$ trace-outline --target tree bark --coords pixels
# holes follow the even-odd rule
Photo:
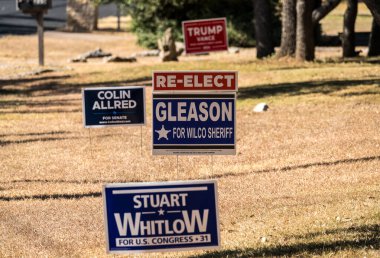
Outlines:
[[[117,11],[117,31],[121,31],[121,21],[120,23],[121,17],[121,7],[120,3],[116,3]]]
[[[377,24],[380,26],[380,1],[378,0],[363,0],[363,1],[367,6],[371,12]]]
[[[322,27],[319,20],[314,24],[313,22],[314,29],[313,27],[314,33],[314,44],[317,45],[320,41],[321,43],[322,33]],[[322,0],[314,0],[313,11],[313,13],[315,9],[316,10],[322,6]]]
[[[313,0],[298,0],[296,8],[297,10],[297,20],[296,53],[296,59],[300,61],[310,61],[314,60],[315,56],[315,50],[313,33],[312,18]]]
[[[284,0],[282,10],[282,26],[281,43],[280,50],[278,54],[279,57],[290,56],[294,56],[296,48],[296,0]]]
[[[314,25],[318,23],[321,20],[335,8],[341,1],[342,0],[327,0],[318,8],[313,11],[312,16],[312,20]]]
[[[376,22],[374,19],[372,23],[372,28],[370,36],[368,51],[368,55],[369,57],[374,56],[380,56],[380,27]]]
[[[272,19],[272,15],[271,10],[270,1],[266,0],[253,0],[254,9],[255,27],[255,33],[257,53],[257,58],[263,58],[269,56],[274,53],[273,34]]]
[[[96,12],[95,7],[96,6],[92,0],[67,0],[66,13],[67,11],[67,21],[66,28],[68,31],[79,32],[91,31],[94,29]]]
[[[344,15],[344,19],[343,32],[342,39],[343,57],[353,57],[357,55],[355,51],[355,24],[357,15],[358,7],[358,0],[347,0],[347,8]]]
[[[98,30],[98,26],[99,12],[99,7],[100,6],[96,5],[94,11],[94,15],[93,26],[93,30]]]

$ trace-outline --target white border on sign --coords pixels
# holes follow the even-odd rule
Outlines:
[[[185,94],[197,92],[199,93],[216,92],[220,93],[225,92],[237,92],[238,90],[238,74],[239,74],[237,70],[190,70],[192,71],[186,70],[177,70],[173,71],[165,70],[160,70],[158,71],[153,71],[152,74],[152,92],[155,93],[173,93],[178,94],[182,93]],[[196,89],[198,90],[174,90],[160,91],[155,90],[154,83],[154,75],[157,73],[180,73],[178,74],[185,73],[189,74],[194,73],[219,73],[217,72],[224,73],[235,73],[235,82],[234,89],[232,90],[218,90],[212,89],[202,90]]]
[[[115,86],[113,87],[98,87],[86,88],[82,88],[81,92],[82,96],[82,116],[83,124],[84,128],[100,128],[108,127],[129,126],[141,126],[146,125],[146,99],[145,86],[130,86],[132,87],[126,86]],[[86,125],[85,103],[84,92],[87,91],[96,90],[100,90],[102,89],[110,90],[115,89],[119,89],[117,90],[124,89],[143,89],[143,105],[144,121],[143,123],[123,124],[100,125]]]
[[[218,156],[227,155],[232,156],[236,155],[236,145],[235,148],[227,149],[155,149],[152,151],[152,155],[155,156],[207,156]]]
[[[143,253],[166,252],[179,251],[202,250],[215,250],[221,248],[221,243],[219,223],[219,210],[218,203],[219,205],[218,191],[218,187],[217,180],[188,180],[186,181],[179,181],[157,182],[135,183],[116,183],[104,184],[102,189],[103,205],[104,218],[106,239],[106,248],[107,254],[120,254]],[[213,184],[214,186],[215,205],[216,217],[217,240],[218,246],[202,247],[194,247],[162,249],[142,250],[129,250],[111,251],[109,246],[108,225],[107,208],[106,197],[105,193],[107,188],[135,187],[138,186],[161,186],[165,185],[169,186],[181,184],[179,185],[202,184]]]
[[[203,54],[213,52],[219,52],[226,51],[226,50],[215,50],[202,52],[192,53],[187,53],[186,50],[186,46],[185,31],[184,27],[185,23],[199,22],[210,21],[220,20],[224,20],[225,24],[226,32],[226,37],[227,51],[228,51],[229,47],[229,40],[227,26],[227,21],[226,17],[222,17],[220,18],[212,18],[206,19],[192,20],[182,21],[182,30],[184,42],[185,49],[185,53],[186,55],[190,55]]]
[[[154,92],[152,90],[152,151],[152,155],[191,155],[195,156],[200,155],[236,155],[236,124],[237,118],[236,114],[237,108],[236,106],[237,102],[236,98],[237,94],[233,91],[218,91],[208,92],[204,91],[204,92],[197,91],[189,92],[195,95],[208,95],[213,96],[211,95],[229,94],[234,96],[234,138],[233,149],[173,149],[166,149],[154,150],[154,135],[155,131],[153,125],[154,116],[155,114],[153,102],[154,98],[153,97],[154,94],[159,95],[163,95],[170,94],[174,93],[178,95],[182,95],[189,94],[186,90],[186,93],[182,91]],[[169,144],[172,146],[176,146],[193,145],[195,144]],[[203,146],[206,145],[218,145],[216,144],[202,144]],[[177,97],[172,99],[178,99]],[[223,144],[226,145],[231,145],[229,144]]]

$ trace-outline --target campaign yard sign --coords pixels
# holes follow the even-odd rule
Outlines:
[[[216,18],[212,19],[196,20],[186,21],[182,22],[182,28],[184,37],[185,45],[185,50],[187,54],[206,53],[214,51],[219,51],[228,50],[228,39],[226,25],[226,18]]]
[[[217,198],[217,180],[201,180],[197,181],[163,182],[159,183],[140,183],[108,184],[103,187],[103,194],[106,236],[108,253],[130,253],[200,249],[210,249],[220,247],[220,243]]]
[[[238,87],[238,75],[237,71],[154,71],[153,74],[153,92],[160,92],[179,91],[183,92],[188,91],[194,92],[195,91],[237,91]]]
[[[153,151],[153,155],[236,155],[235,140],[236,109],[235,104],[236,94],[233,92],[221,93],[178,94],[172,94],[153,93]]]
[[[84,128],[127,125],[141,125],[145,124],[145,87],[108,87],[106,88],[88,88],[82,89],[83,120]]]

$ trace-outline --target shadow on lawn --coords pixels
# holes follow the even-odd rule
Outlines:
[[[238,98],[243,100],[250,98],[260,98],[272,96],[282,96],[280,95],[295,96],[313,94],[329,94],[352,87],[360,85],[371,85],[376,84],[380,87],[380,78],[373,78],[375,79],[355,80],[336,80],[314,81],[308,81],[291,83],[268,84],[246,87],[240,88],[238,94]],[[362,93],[356,93],[351,95],[347,94],[342,96],[352,96],[361,94],[365,95],[366,93],[360,92]],[[369,94],[380,94],[380,90],[379,92],[372,92]]]
[[[4,108],[4,109],[8,108],[12,108],[16,106],[24,106],[33,108],[37,107],[43,107],[56,106],[63,107],[68,106],[72,106],[78,104],[74,102],[76,102],[80,103],[81,99],[79,98],[69,98],[65,99],[53,100],[42,101],[38,101],[28,100],[30,101],[22,100],[4,100],[0,101],[0,108]]]
[[[36,83],[45,81],[58,80],[66,79],[72,77],[69,75],[57,75],[53,76],[43,76],[27,78],[7,79],[0,79],[0,94],[2,88],[8,86],[12,86],[29,83]]]
[[[4,115],[7,114],[45,114],[58,113],[62,114],[63,113],[78,113],[82,111],[82,109],[46,109],[42,110],[22,110],[4,111],[0,111],[0,114]]]
[[[372,57],[360,56],[356,56],[358,57],[345,58],[341,57],[333,58],[329,58],[325,60],[317,60],[316,62],[322,63],[325,64],[335,64],[350,63],[369,64],[380,64],[380,58],[378,57]],[[366,46],[368,45],[367,43]]]
[[[1,147],[13,144],[18,144],[34,142],[42,142],[53,141],[70,139],[73,137],[57,137],[66,134],[70,134],[70,132],[66,131],[51,131],[49,132],[28,133],[20,133],[2,134],[1,133],[0,138],[13,137],[15,136],[20,137],[39,137],[37,138],[26,139],[12,140],[4,140],[0,139],[0,147]],[[48,136],[50,137],[45,137]]]
[[[143,77],[135,79],[129,80],[115,80],[103,82],[92,82],[88,83],[68,84],[64,83],[64,79],[68,76],[51,76],[49,77],[42,77],[27,79],[18,79],[4,80],[0,81],[0,95],[24,95],[28,96],[34,94],[37,96],[49,96],[62,95],[74,93],[81,93],[81,88],[88,87],[94,87],[123,86],[136,86],[151,85],[151,77]],[[28,87],[12,87],[8,88],[7,86],[16,86],[20,84],[28,82],[28,80],[35,80],[39,82],[35,85]]]
[[[73,108],[81,106],[81,98],[68,98],[66,99],[61,99],[57,100],[49,99],[43,101],[31,100],[8,100],[0,101],[0,110],[1,108],[0,114],[36,114],[59,113],[73,113],[82,112],[81,108]]]
[[[74,180],[54,179],[23,179],[19,180],[5,181],[0,181],[1,184],[5,184],[24,183],[39,183],[60,184],[81,184],[79,185],[88,184],[96,184],[115,183],[120,183],[120,179],[116,179],[110,180],[111,179],[103,180],[86,180],[88,179],[82,180]],[[140,179],[136,180],[130,180],[129,178],[128,182],[138,183],[139,182],[143,182],[145,181]]]
[[[56,141],[65,140],[76,139],[80,139],[84,137],[47,137],[45,138],[35,138],[31,139],[13,140],[0,140],[0,147],[2,147],[13,144],[20,144],[36,142],[45,142]]]
[[[323,236],[331,234],[339,234],[334,239],[340,239],[335,241],[333,240],[307,241],[310,237],[310,235],[301,235],[294,237],[305,241],[302,243],[297,243],[286,245],[278,245],[262,247],[256,249],[252,248],[209,252],[202,255],[190,256],[193,257],[205,258],[212,257],[237,257],[286,256],[293,256],[298,255],[303,256],[320,255],[347,249],[356,249],[371,248],[376,250],[380,248],[380,224],[373,224],[371,225],[365,225],[339,229],[323,232],[318,232],[312,233],[313,237],[319,236]],[[348,234],[349,232],[354,239],[342,239],[342,235]]]
[[[90,137],[90,135],[86,136],[83,135],[79,136],[69,136],[59,137],[60,135],[65,134],[70,134],[70,132],[63,132],[57,131],[59,132],[52,131],[54,132],[41,133],[19,134],[4,134],[0,135],[0,137],[18,136],[21,137],[36,136],[40,136],[42,137],[24,139],[10,140],[1,140],[0,138],[0,147],[3,147],[8,145],[17,144],[22,144],[36,142],[46,142],[55,141],[70,140],[87,139],[94,138],[92,139],[100,138],[113,137],[123,135],[123,134],[108,133],[102,134],[96,134]],[[44,137],[49,135],[53,135],[51,136],[58,135],[55,137]],[[133,137],[134,135],[129,134],[128,133],[129,137]]]
[[[34,200],[39,200],[60,199],[78,199],[92,197],[101,197],[102,193],[100,192],[88,192],[90,193],[72,194],[42,194],[40,195],[22,196],[8,197],[4,196],[0,196],[0,201],[13,201]]]
[[[352,163],[356,162],[367,161],[380,160],[380,156],[372,156],[366,157],[353,159],[349,159],[339,160],[331,162],[320,162],[301,165],[295,166],[288,166],[276,169],[268,169],[256,171],[252,171],[245,173],[228,173],[221,175],[215,175],[211,177],[205,177],[199,179],[207,179],[211,178],[214,179],[233,176],[242,176],[251,174],[256,173],[265,173],[287,171],[303,168],[308,168],[314,166],[328,166],[347,163]],[[118,180],[113,181],[107,180],[108,181],[98,180],[67,180],[57,179],[53,180],[43,179],[21,179],[23,180],[0,181],[0,183],[4,184],[13,183],[57,183],[80,184],[91,184],[119,182]],[[22,196],[20,197],[0,197],[0,202],[1,200],[10,201],[14,201],[28,199],[49,199],[45,196]],[[139,179],[132,182],[141,182]],[[58,194],[58,197],[50,197],[53,198],[61,198]],[[102,137],[106,137],[110,135],[102,135]],[[81,198],[75,196],[71,198]],[[84,197],[88,197],[86,194]],[[57,138],[60,139],[65,139],[63,138]],[[96,197],[95,195],[91,197]],[[67,197],[62,197],[63,198]]]
[[[0,137],[20,136],[39,136],[50,135],[67,134],[72,132],[66,131],[51,131],[49,132],[45,132],[27,133],[16,133],[4,134],[0,134]]]
[[[259,170],[250,171],[245,173],[227,173],[216,175],[215,175],[211,178],[222,178],[227,177],[242,176],[257,173],[264,173],[281,172],[285,172],[298,169],[304,169],[312,167],[325,166],[332,166],[342,164],[346,164],[359,162],[368,161],[380,160],[380,156],[370,156],[368,157],[357,158],[351,159],[345,159],[328,162],[318,162],[306,164],[297,165],[293,166],[287,166],[279,168],[275,168]],[[205,179],[209,178],[211,177],[207,177]]]

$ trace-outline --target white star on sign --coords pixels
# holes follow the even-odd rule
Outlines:
[[[164,215],[164,211],[165,212],[162,208],[159,210],[158,211],[159,215]]]
[[[164,139],[168,140],[168,133],[172,131],[170,130],[166,130],[164,127],[164,125],[161,126],[163,127],[159,130],[155,130],[155,132],[157,132],[159,134],[158,139],[159,140],[162,138],[166,138]]]

